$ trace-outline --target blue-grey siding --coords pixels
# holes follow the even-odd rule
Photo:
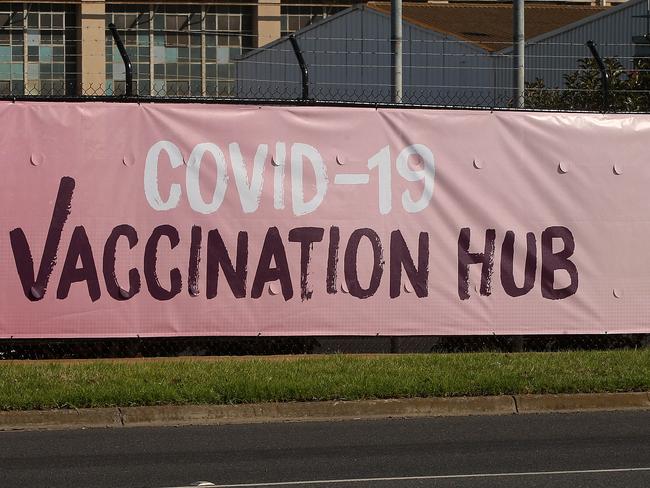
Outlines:
[[[319,100],[373,102],[390,102],[391,59],[390,54],[390,16],[362,6],[357,5],[296,33],[310,72],[310,96]],[[404,43],[404,102],[413,104],[497,107],[509,105],[513,86],[512,49],[508,48],[496,53],[490,53],[471,43],[405,22],[403,31]],[[602,57],[618,57],[626,68],[631,68],[634,55],[633,36],[646,34],[646,20],[634,16],[646,14],[646,0],[630,0],[625,3],[577,23],[528,41],[526,47],[526,80],[531,82],[538,78],[543,79],[547,87],[563,88],[565,75],[578,69],[578,59],[591,57],[585,44],[588,39],[596,42]],[[288,39],[282,39],[248,54],[237,62],[237,96],[271,99],[299,98],[301,92],[300,71]]]

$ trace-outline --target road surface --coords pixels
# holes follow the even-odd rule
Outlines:
[[[251,486],[355,488],[415,487],[502,488],[560,487],[581,488],[650,488],[650,410],[633,412],[490,416],[421,419],[399,419],[185,427],[102,429],[32,432],[0,432],[0,486],[4,488],[23,487],[64,488],[155,488],[185,486],[200,480],[210,481],[218,486]]]

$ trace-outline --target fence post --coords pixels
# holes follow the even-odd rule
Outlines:
[[[309,100],[309,77],[308,68],[306,64],[301,50],[296,39],[294,34],[290,34],[289,39],[298,62],[301,71],[302,87],[302,92],[301,99],[304,101]]]
[[[125,93],[127,97],[132,97],[132,64],[127,52],[116,28],[115,24],[111,23],[108,26],[110,30],[114,40],[117,46],[125,67],[126,79],[126,88]]]
[[[391,66],[392,70],[391,75],[391,85],[392,93],[391,101],[394,103],[402,103],[403,97],[403,46],[402,23],[402,0],[391,0]]]
[[[607,71],[603,61],[593,41],[589,40],[586,44],[590,51],[598,66],[601,76],[601,88],[603,96],[602,107],[602,112],[605,113],[607,112],[609,104],[609,75]]]
[[[525,27],[524,20],[524,0],[513,0],[513,45],[514,49],[513,70],[514,83],[515,89],[514,94],[515,100],[514,107],[522,109],[525,105],[525,95],[524,91],[525,81],[525,36],[524,31]]]

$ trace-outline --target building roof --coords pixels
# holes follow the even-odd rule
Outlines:
[[[490,52],[499,51],[512,45],[512,29],[513,19],[512,4],[460,3],[441,4],[429,3],[403,3],[403,19],[408,22],[430,30],[449,34],[472,43]],[[595,14],[605,11],[608,7],[598,7],[582,5],[552,4],[525,4],[525,36],[527,40],[561,28]],[[391,2],[369,2],[367,7],[385,14],[390,14]]]

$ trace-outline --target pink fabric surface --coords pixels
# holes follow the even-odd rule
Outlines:
[[[270,107],[198,104],[4,103],[0,103],[2,161],[0,233],[0,337],[31,338],[225,335],[229,336],[628,333],[650,333],[650,255],[646,249],[650,236],[650,168],[648,164],[649,116],[317,107]]]

